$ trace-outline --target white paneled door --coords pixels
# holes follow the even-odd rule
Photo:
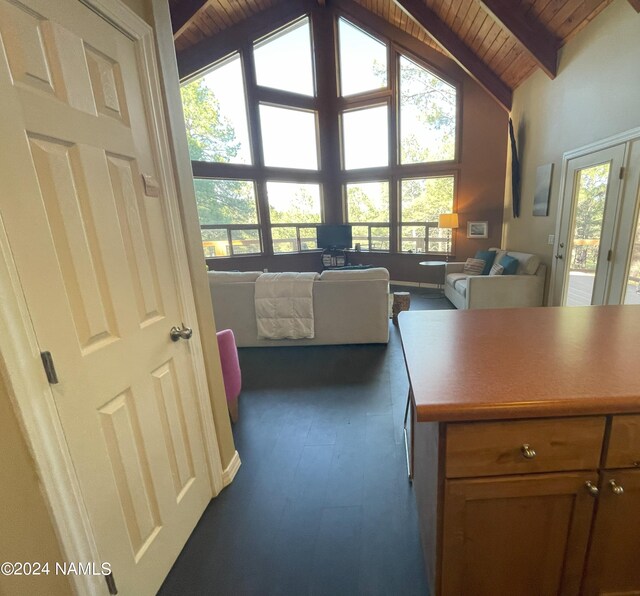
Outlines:
[[[551,305],[580,306],[611,304],[640,304],[640,182],[640,128],[622,134],[565,155],[563,162],[563,183],[558,210],[559,222],[552,277]]]
[[[138,596],[155,593],[213,494],[198,393],[202,386],[200,354],[186,339],[171,341],[170,328],[183,322],[193,326],[196,322],[185,320],[184,275],[178,273],[186,262],[175,231],[154,135],[154,111],[148,107],[154,98],[138,44],[78,0],[0,0],[0,145],[0,212],[40,352],[51,352],[59,382],[51,388],[101,561],[110,563],[120,593]]]
[[[582,306],[607,304],[613,261],[613,248],[621,185],[620,173],[624,162],[625,146],[621,144],[570,159],[567,164],[565,187],[563,191],[562,210],[560,214],[559,241],[555,255],[553,305]]]

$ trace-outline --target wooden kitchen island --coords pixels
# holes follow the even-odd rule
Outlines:
[[[399,322],[410,385],[412,465],[424,555],[431,594],[447,596],[640,595],[640,306],[604,306],[577,308],[545,308],[402,312]]]

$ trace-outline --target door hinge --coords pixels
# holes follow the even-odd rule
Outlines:
[[[59,382],[51,353],[48,351],[44,351],[46,352],[41,352],[41,357],[47,378],[50,384],[58,384]]]
[[[112,595],[117,595],[118,591],[113,577],[113,573],[109,573],[109,574],[104,576],[108,587],[109,593]]]
[[[625,171],[626,170],[624,166],[623,166],[621,167],[620,168],[619,175],[619,179],[622,180],[624,179]]]
[[[613,260],[613,251],[610,249],[607,254],[607,261],[610,262]]]

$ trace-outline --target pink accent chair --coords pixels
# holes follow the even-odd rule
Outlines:
[[[238,421],[238,397],[241,391],[242,381],[237,349],[234,335],[232,329],[225,329],[217,333],[217,338],[221,362],[223,378],[227,402],[231,418],[234,423]]]

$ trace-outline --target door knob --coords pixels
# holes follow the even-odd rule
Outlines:
[[[170,333],[171,340],[175,342],[181,339],[189,340],[192,336],[193,332],[191,328],[187,327],[182,323],[180,328],[175,326],[171,328]]]
[[[562,259],[563,257],[563,255],[558,253],[558,254],[555,255],[555,258],[558,259]]]

